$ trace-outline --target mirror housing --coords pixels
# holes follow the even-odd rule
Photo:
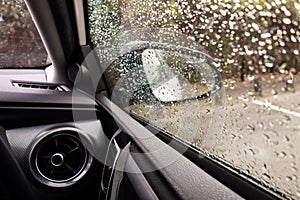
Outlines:
[[[126,52],[111,64],[109,69],[119,71],[122,81],[118,83],[118,91],[114,90],[118,95],[118,102],[125,96],[128,100],[128,94],[131,103],[143,102],[150,103],[153,101],[158,101],[162,103],[168,103],[185,101],[195,99],[201,99],[209,97],[212,94],[222,88],[222,82],[221,75],[211,57],[205,53],[200,51],[164,43],[139,41],[126,43]]]

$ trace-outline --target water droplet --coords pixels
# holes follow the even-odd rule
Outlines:
[[[290,140],[288,136],[284,136],[284,140],[285,142],[289,142]]]
[[[287,154],[284,152],[282,150],[279,154],[280,157],[285,158],[287,157]]]
[[[296,167],[292,167],[292,169],[291,167],[292,171],[297,172],[298,171]]]
[[[263,173],[262,177],[264,178],[262,179],[269,181],[271,179],[270,175],[269,175],[265,173]]]
[[[249,149],[250,152],[253,157],[255,155],[255,151],[253,149]]]
[[[291,20],[288,18],[284,18],[283,21],[283,23],[287,24],[291,24]]]
[[[249,81],[253,81],[255,77],[254,75],[248,75],[248,79]]]
[[[275,65],[272,64],[274,63],[268,62],[264,64],[267,66],[265,67],[271,68]]]
[[[272,89],[271,91],[272,95],[277,95],[278,93],[276,89]]]
[[[266,163],[264,163],[262,169],[263,171],[267,171],[267,167]]]
[[[255,23],[252,23],[252,27],[256,30],[259,30],[259,25]]]
[[[268,141],[270,140],[270,137],[266,134],[264,134],[265,139]]]
[[[294,80],[293,82],[293,79],[288,79],[287,82],[289,84],[293,84]]]
[[[295,1],[294,5],[297,10],[300,10],[300,3],[296,2]]]
[[[255,127],[252,125],[247,125],[247,129],[250,133],[254,133],[255,131]]]
[[[228,94],[227,97],[227,98],[230,102],[232,100],[232,96]]]
[[[261,38],[265,38],[263,39],[271,37],[271,34],[269,33],[263,33],[262,35],[261,33]]]
[[[264,123],[262,122],[258,122],[258,127],[262,129],[264,129]]]

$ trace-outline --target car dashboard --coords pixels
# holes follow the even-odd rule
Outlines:
[[[30,183],[34,193],[38,195],[38,199],[74,199],[84,192],[86,196],[96,200],[100,187],[100,177],[103,167],[86,149],[81,141],[85,134],[74,124],[73,110],[80,111],[83,116],[89,116],[89,113],[96,113],[95,103],[91,100],[82,96],[74,97],[70,91],[61,91],[50,88],[22,87],[14,85],[16,81],[24,83],[18,76],[18,80],[12,80],[7,78],[1,77],[0,100],[0,125],[5,128],[7,140],[14,154]],[[88,125],[93,119],[85,118],[79,119],[78,123]],[[3,188],[1,197],[5,197],[5,190]],[[37,85],[41,82],[34,82],[33,85]],[[44,83],[39,85],[45,86]],[[53,87],[53,84],[48,85]],[[26,82],[27,85],[31,84]]]

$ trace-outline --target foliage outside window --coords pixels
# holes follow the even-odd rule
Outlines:
[[[47,60],[47,53],[30,15],[30,14],[23,0],[1,0],[0,5],[0,68],[11,68],[40,67],[45,65],[49,63]]]

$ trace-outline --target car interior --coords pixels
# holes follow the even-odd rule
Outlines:
[[[238,174],[225,163],[211,157],[174,137],[166,134],[160,129],[126,112],[111,100],[112,93],[109,81],[103,72],[96,55],[92,52],[93,48],[88,29],[88,4],[86,0],[25,0],[27,6],[51,59],[51,63],[44,68],[34,69],[0,69],[0,157],[1,161],[0,170],[0,199],[121,199],[228,199],[280,199],[286,197],[282,194],[265,186],[258,184],[245,174]],[[90,62],[82,64],[87,55],[93,57]]]

